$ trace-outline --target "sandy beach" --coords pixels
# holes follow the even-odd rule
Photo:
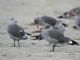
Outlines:
[[[7,24],[10,19],[10,18],[15,17],[17,20],[19,25],[23,27],[25,30],[26,31],[31,32],[37,29],[35,26],[30,25],[33,21],[36,16],[41,16],[45,15],[57,18],[57,16],[61,15],[63,12],[68,11],[73,8],[79,6],[80,6],[80,0],[0,0],[0,60],[80,60],[80,46],[76,46],[66,45],[60,47],[56,47],[54,52],[50,52],[51,49],[52,51],[52,45],[48,45],[48,42],[45,40],[40,40],[42,41],[36,40],[22,40],[20,41],[21,47],[12,47],[13,43],[13,41],[9,36],[7,32]],[[66,28],[65,35],[76,41],[80,43],[80,30],[71,29],[74,24],[74,20],[68,19],[58,19],[66,23],[67,25],[68,23],[68,27]],[[35,44],[32,44],[33,43]]]

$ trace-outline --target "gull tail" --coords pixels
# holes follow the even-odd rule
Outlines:
[[[71,45],[78,45],[79,47],[80,44],[77,42],[73,40],[70,41],[72,41]]]
[[[80,44],[77,42],[67,37],[65,38],[68,40],[68,44],[72,45],[76,45],[79,46]]]
[[[31,35],[31,34],[26,32],[24,33],[25,35],[21,38],[25,40],[28,39],[28,35],[32,36]]]

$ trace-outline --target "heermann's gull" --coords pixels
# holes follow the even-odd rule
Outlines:
[[[57,24],[62,23],[62,25],[67,26],[67,25],[58,20],[55,19],[55,18],[47,16],[38,16],[40,17],[36,17],[34,20],[34,23],[37,24],[37,28],[39,28],[39,25],[44,26],[46,25],[50,25],[55,26]]]
[[[42,16],[40,17],[41,16],[37,17],[34,19],[34,23],[38,25],[37,27],[39,27],[40,24],[42,27],[43,27],[47,25],[53,26],[56,31],[57,29],[60,33],[64,34],[65,31],[65,27],[63,26],[67,26],[65,24],[58,20],[57,20],[54,18],[47,16]],[[42,35],[36,35],[31,37],[35,37],[35,41],[37,39],[39,39],[43,38],[40,36]],[[41,28],[41,30],[42,30],[42,29]],[[40,37],[41,37],[41,38],[40,38]]]
[[[8,32],[10,36],[14,41],[14,47],[15,45],[15,41],[18,41],[18,45],[20,46],[19,40],[20,42],[20,40],[24,40],[27,39],[27,34],[28,34],[30,33],[26,33],[23,28],[18,25],[17,24],[17,20],[16,22],[15,18],[11,18],[11,19],[8,25]]]
[[[41,35],[42,33],[42,37],[50,43],[53,43],[53,50],[54,52],[54,48],[57,44],[61,44],[65,43],[73,45],[79,45],[79,43],[70,39],[69,37],[65,37],[64,34],[62,34],[56,30],[51,26],[46,26],[44,30],[43,28]]]
[[[77,15],[80,15],[80,6],[78,7],[72,8],[72,9],[66,12],[65,12],[60,16],[57,17],[60,18],[71,18]]]
[[[78,7],[76,7],[66,12],[65,12],[60,16],[57,17],[60,18],[72,18],[73,19],[75,23],[74,22],[75,26],[72,27],[75,29],[80,29],[80,6]]]
[[[57,31],[62,34],[64,34],[65,30],[65,27],[61,24],[63,23],[59,23],[59,24],[54,25],[56,26],[49,25],[51,26]],[[39,35],[31,36],[36,38],[33,40],[39,39],[39,40],[43,39],[42,35],[41,34],[42,30]],[[43,26],[43,30],[44,28],[44,27],[47,25]]]

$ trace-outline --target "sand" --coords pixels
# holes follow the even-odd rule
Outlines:
[[[75,46],[65,45],[60,47],[56,47],[54,52],[50,52],[51,49],[52,51],[52,45],[48,45],[48,42],[44,40],[38,41],[40,40],[22,40],[20,41],[21,47],[12,47],[13,43],[13,41],[9,36],[7,33],[7,24],[10,19],[10,18],[15,17],[17,20],[19,25],[23,27],[25,30],[26,31],[31,32],[37,29],[35,28],[37,27],[29,25],[29,24],[34,21],[33,20],[36,16],[49,15],[47,16],[55,17],[56,19],[56,17],[64,12],[69,10],[75,7],[80,6],[80,0],[0,0],[0,60],[80,60],[80,46]],[[66,28],[65,35],[76,41],[80,43],[80,31],[78,30],[71,29],[74,24],[74,20],[68,19],[60,19],[67,24],[68,24],[68,28]],[[35,44],[32,44],[33,43]]]

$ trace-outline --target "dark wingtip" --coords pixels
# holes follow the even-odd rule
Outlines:
[[[31,35],[31,33],[26,33],[27,35]]]
[[[56,18],[65,18],[63,16],[59,16]]]
[[[71,45],[75,45],[79,46],[80,44],[77,42],[72,40],[71,39],[72,43]]]
[[[78,27],[74,26],[71,28],[78,29],[76,28]]]
[[[70,12],[65,12],[61,15],[57,17],[60,18],[67,18],[67,16],[69,13]]]
[[[67,27],[67,24],[63,23],[61,24],[65,27]]]

